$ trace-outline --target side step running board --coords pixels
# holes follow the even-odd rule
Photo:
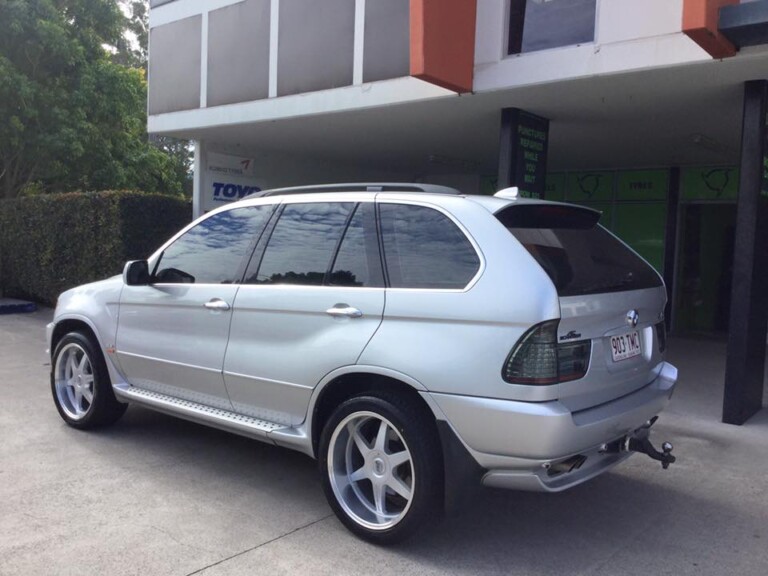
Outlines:
[[[137,403],[167,414],[218,428],[227,431],[271,443],[270,433],[276,431],[289,431],[290,427],[280,424],[185,400],[169,396],[148,390],[132,386],[127,388],[114,388],[116,395],[120,400]]]

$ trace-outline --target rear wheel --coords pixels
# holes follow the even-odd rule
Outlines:
[[[67,424],[76,428],[85,429],[112,424],[122,416],[127,406],[117,401],[113,392],[105,361],[100,351],[88,335],[77,331],[66,334],[57,345],[53,357],[51,377],[51,385],[53,396],[58,412]]]
[[[339,406],[329,419],[321,436],[319,462],[324,491],[333,510],[346,527],[359,536],[376,543],[387,544],[399,541],[413,534],[420,526],[438,516],[443,493],[442,462],[440,446],[431,416],[396,395],[372,394],[352,398]]]

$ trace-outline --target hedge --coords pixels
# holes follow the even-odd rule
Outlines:
[[[126,260],[146,258],[176,231],[192,220],[191,202],[178,197],[129,191],[107,191],[103,192],[40,195],[0,201],[0,290],[4,296],[25,298],[52,305],[61,292],[74,286],[119,274]]]

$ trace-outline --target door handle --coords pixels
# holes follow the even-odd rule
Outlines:
[[[219,298],[213,298],[203,305],[208,309],[216,311],[226,311],[230,309],[230,305],[225,301]]]
[[[363,316],[363,312],[358,309],[350,306],[346,304],[338,304],[333,307],[326,310],[326,313],[332,316],[337,317],[343,317],[358,318]]]

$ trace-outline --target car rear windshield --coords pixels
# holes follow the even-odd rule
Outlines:
[[[661,279],[654,269],[603,227],[597,224],[600,214],[590,209],[572,206],[543,204],[531,204],[506,207],[495,215],[537,261],[553,281],[560,296],[572,296],[636,290],[661,286]]]

